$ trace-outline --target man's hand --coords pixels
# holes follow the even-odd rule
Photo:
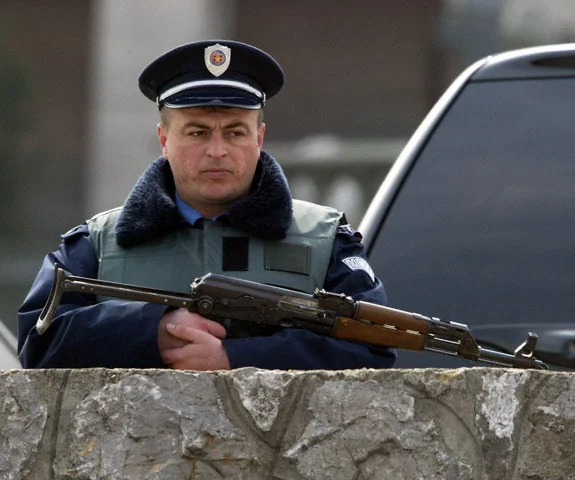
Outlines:
[[[182,308],[165,313],[160,322],[158,332],[158,345],[162,360],[171,368],[176,369],[199,370],[211,370],[230,369],[229,361],[221,340],[226,334],[225,328],[221,324],[207,319],[199,315]]]

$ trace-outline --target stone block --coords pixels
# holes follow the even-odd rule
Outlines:
[[[69,370],[0,370],[0,476],[3,480],[124,479],[202,479],[293,480],[458,479],[575,480],[575,375],[570,372],[533,371],[495,368],[396,370],[371,370],[287,372],[248,368],[225,372],[186,372],[166,370],[125,370],[103,369]]]

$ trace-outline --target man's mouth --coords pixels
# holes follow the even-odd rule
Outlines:
[[[224,177],[230,174],[231,173],[229,170],[225,169],[221,169],[217,168],[218,169],[211,169],[205,170],[203,171],[204,175],[205,175],[212,178],[219,178]]]

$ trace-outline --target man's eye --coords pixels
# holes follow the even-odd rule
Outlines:
[[[235,130],[237,131],[232,131],[230,132],[231,136],[235,137],[244,136],[245,136],[245,132],[241,130]]]
[[[188,135],[194,137],[200,137],[204,135],[205,135],[205,131],[192,131],[188,132]]]

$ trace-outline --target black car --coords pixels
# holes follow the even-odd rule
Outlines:
[[[466,324],[479,344],[490,349],[511,353],[533,331],[539,336],[535,355],[553,368],[566,369],[575,368],[575,43],[512,51],[487,57],[473,64],[454,81],[416,130],[386,177],[360,224],[370,263],[385,284],[392,307]],[[455,367],[479,364],[437,353],[400,351],[396,367]]]

